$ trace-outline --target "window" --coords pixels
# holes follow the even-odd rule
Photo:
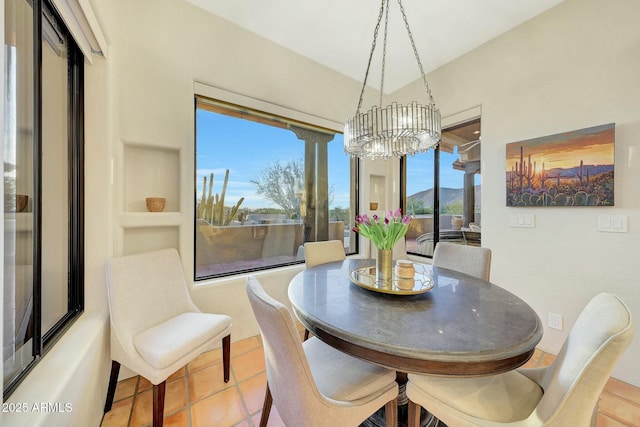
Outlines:
[[[352,231],[356,197],[355,192],[356,162],[344,154],[342,134],[310,124],[198,97],[196,103],[195,251],[195,275],[196,280],[270,268],[304,262],[302,245],[307,241],[343,240],[346,254],[356,253],[356,240]]]
[[[83,57],[49,3],[36,0],[5,0],[5,75],[4,184],[4,232],[3,379],[5,397],[9,395],[83,309],[83,134]]]
[[[479,246],[481,237],[480,212],[480,118],[465,123],[443,129],[442,140],[437,149],[421,154],[406,157],[403,161],[405,183],[405,211],[413,216],[406,238],[408,252],[413,254],[431,256],[437,242],[444,241]]]

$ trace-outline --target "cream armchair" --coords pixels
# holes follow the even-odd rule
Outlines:
[[[548,427],[587,426],[593,423],[593,416],[600,395],[617,362],[631,341],[634,331],[634,327],[630,312],[624,303],[615,295],[603,293],[594,297],[583,310],[553,363],[549,367],[516,370],[492,376],[469,378],[440,377],[410,374],[406,390],[409,401],[409,426],[419,426],[420,405],[450,427],[462,426],[523,427],[543,426]]]
[[[224,382],[229,381],[231,317],[225,315],[203,313],[196,307],[189,296],[179,255],[175,248],[111,259],[107,265],[107,288],[110,312],[112,368],[105,406],[105,413],[111,409],[120,366],[125,366],[153,383],[153,427],[162,426],[166,378],[202,353],[217,347],[222,339]]]

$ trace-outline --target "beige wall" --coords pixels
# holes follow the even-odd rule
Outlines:
[[[113,159],[114,165],[113,254],[131,253],[143,241],[146,249],[176,246],[182,255],[188,276],[192,277],[193,265],[194,81],[329,120],[341,122],[355,106],[360,87],[356,82],[205,12],[185,2],[168,0],[154,2],[108,1],[98,1],[97,7],[110,43],[108,63],[113,70]],[[126,175],[127,148],[135,145],[177,152],[177,171],[172,171],[179,182],[177,209],[179,219],[167,225],[141,221],[134,228],[127,225],[132,203],[125,199],[125,189],[130,183]],[[231,278],[200,283],[193,289],[197,304],[207,310],[231,314],[234,319],[233,341],[257,332],[245,295],[242,280]],[[285,301],[290,268],[283,273],[270,272],[259,275],[283,289],[275,290]],[[153,165],[141,164],[140,168],[153,168]]]
[[[637,152],[640,148],[640,88],[638,77],[640,70],[640,28],[634,23],[640,14],[640,1],[624,0],[604,3],[598,0],[568,0],[557,7],[437,70],[429,76],[429,82],[444,117],[480,104],[482,109],[482,211],[483,245],[493,249],[491,280],[513,292],[534,307],[546,326],[541,348],[553,353],[557,352],[580,311],[590,298],[603,290],[617,293],[628,304],[636,319],[640,319],[639,264],[637,260],[640,252],[640,199],[637,184],[640,180],[640,159]],[[611,122],[616,122],[615,175],[615,208],[507,208],[505,184],[505,144],[527,139]],[[626,382],[640,386],[640,339],[636,338],[613,374]],[[619,234],[597,232],[597,215],[624,215],[629,217],[629,232]],[[509,216],[520,213],[535,214],[536,228],[509,228]],[[564,316],[564,332],[546,328],[549,311]],[[413,99],[421,87],[416,82],[398,92],[400,98]]]
[[[86,107],[86,240],[86,311],[10,398],[10,402],[71,402],[74,412],[61,414],[4,414],[3,425],[33,426],[62,425],[99,425],[109,371],[107,307],[105,287],[105,263],[108,258],[142,248],[151,249],[175,245],[183,255],[187,275],[192,273],[193,225],[194,85],[196,81],[335,121],[347,116],[355,106],[360,85],[347,78],[204,12],[185,2],[172,0],[153,1],[95,0],[94,8],[109,43],[108,59],[93,57],[94,63],[85,67]],[[125,146],[151,147],[177,154],[175,168],[168,172],[176,176],[178,199],[169,215],[152,218],[131,214],[124,193],[126,182]],[[200,285],[193,294],[202,309],[230,314],[234,320],[233,340],[256,334],[257,328],[245,296],[243,280],[237,278]],[[280,299],[286,300],[286,285],[298,267],[260,274],[266,288]]]

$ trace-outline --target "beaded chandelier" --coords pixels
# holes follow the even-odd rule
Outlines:
[[[389,0],[382,0],[380,11],[374,33],[372,46],[357,109],[355,115],[346,121],[344,133],[344,148],[346,153],[354,157],[369,158],[381,158],[400,157],[408,154],[412,155],[418,152],[424,152],[436,147],[440,140],[441,134],[441,118],[440,113],[434,102],[409,26],[401,1],[398,2],[423,82],[427,91],[429,101],[427,105],[423,105],[413,102],[408,105],[400,105],[394,102],[384,107],[373,106],[367,111],[361,114],[361,107],[382,18],[385,14],[384,36],[380,92],[380,105],[382,105],[389,7]]]

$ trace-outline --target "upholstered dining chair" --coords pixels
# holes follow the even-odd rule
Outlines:
[[[314,337],[301,343],[291,312],[281,303],[269,296],[254,276],[249,276],[246,281],[246,291],[261,332],[266,363],[267,386],[260,427],[266,426],[272,403],[276,405],[285,425],[312,427],[357,426],[381,407],[385,407],[386,423],[388,427],[397,425],[397,402],[398,388],[395,371],[371,364],[336,350]]]
[[[107,262],[107,284],[111,329],[111,373],[104,411],[108,412],[112,405],[120,367],[122,364],[153,383],[153,427],[162,427],[166,379],[201,353],[217,347],[222,339],[223,355],[223,376],[226,383],[229,379],[231,318],[227,315],[203,313],[192,302],[186,286],[181,260],[175,248],[115,258]]]
[[[603,293],[594,297],[583,310],[553,363],[549,367],[521,369],[486,377],[460,378],[427,376],[410,374],[406,390],[409,401],[409,426],[417,426],[419,422],[419,404],[450,427],[461,426],[507,426],[511,427],[552,426],[562,427],[592,425],[599,397],[615,365],[631,341],[634,331],[634,325],[628,308],[616,295]]]
[[[306,242],[304,245],[304,255],[306,267],[312,267],[321,264],[337,261],[345,260],[346,258],[344,247],[344,242],[337,240],[328,240],[330,241]]]
[[[464,273],[488,281],[490,276],[491,256],[491,250],[487,248],[466,245],[447,242],[438,242],[435,249],[432,265],[436,266],[446,268]]]
[[[328,240],[330,241],[306,242],[304,245],[304,255],[306,267],[312,267],[318,265],[336,261],[341,261],[346,259],[344,248],[344,242],[337,240]],[[309,331],[305,328],[303,340],[309,339]]]

